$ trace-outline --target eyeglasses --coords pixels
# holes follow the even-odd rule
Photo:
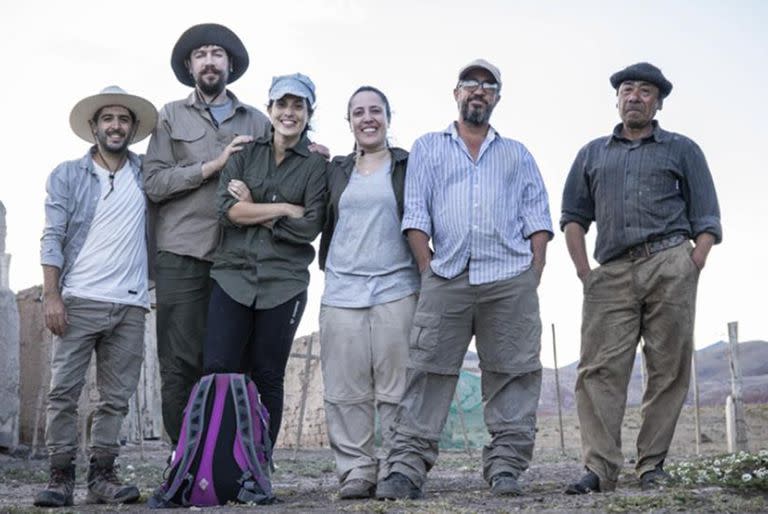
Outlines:
[[[466,80],[460,80],[457,86],[467,91],[473,91],[480,87],[485,91],[493,92],[497,92],[500,88],[499,83],[485,82],[481,82],[477,80],[471,79]]]
[[[114,180],[116,172],[110,171],[108,176],[110,189],[109,190],[103,198],[103,200],[106,200],[114,190]]]

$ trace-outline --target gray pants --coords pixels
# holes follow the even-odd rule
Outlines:
[[[581,353],[575,390],[585,466],[599,476],[601,489],[610,491],[614,489],[624,461],[621,449],[621,427],[627,399],[627,390],[639,338],[643,338],[648,377],[641,412],[642,421],[637,441],[638,458],[635,472],[639,475],[651,470],[666,457],[689,385],[692,353],[696,293],[699,270],[690,258],[691,246],[689,242],[638,260],[618,259],[592,270],[585,279]]]
[[[393,448],[388,457],[388,472],[403,473],[418,486],[422,486],[438,455],[438,441],[445,424],[458,379],[459,372],[471,338],[475,336],[482,374],[482,388],[485,422],[492,439],[483,450],[483,475],[488,482],[497,473],[508,472],[516,476],[527,468],[533,452],[536,415],[541,385],[540,343],[541,329],[537,291],[538,278],[532,269],[514,278],[482,285],[470,285],[467,271],[452,280],[444,279],[427,270],[422,277],[422,287],[410,340],[410,359],[407,374],[406,389],[397,411]]]
[[[388,450],[391,446],[395,410],[405,387],[405,374],[408,355],[408,338],[416,305],[416,294],[398,300],[366,308],[340,308],[323,305],[320,314],[320,342],[325,395],[325,410],[329,441],[335,457],[338,476],[341,483],[354,479],[362,479],[376,484],[378,477],[378,460],[374,452],[375,415],[378,411],[383,449]]]
[[[52,464],[64,465],[74,458],[78,448],[77,409],[79,397],[84,384],[92,353],[96,352],[96,372],[99,400],[92,420],[90,452],[92,456],[117,456],[119,451],[118,439],[123,419],[128,412],[129,400],[136,390],[140,374],[144,350],[145,308],[70,297],[64,300],[68,319],[68,326],[63,336],[54,338],[50,390],[48,397],[46,442]]]

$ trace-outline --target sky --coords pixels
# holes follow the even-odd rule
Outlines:
[[[738,321],[740,340],[768,339],[766,300],[768,248],[768,209],[763,208],[768,182],[763,151],[768,145],[766,86],[768,82],[768,1],[513,1],[370,1],[330,0],[134,2],[114,3],[79,0],[64,2],[31,1],[5,4],[0,26],[4,39],[5,75],[0,84],[0,139],[4,163],[0,178],[0,199],[8,210],[6,252],[11,254],[10,285],[14,292],[42,283],[38,244],[44,223],[45,178],[58,163],[83,156],[88,146],[69,130],[69,112],[77,101],[114,83],[153,102],[158,107],[188,95],[191,89],[177,82],[169,65],[172,46],[184,30],[197,23],[216,22],[234,29],[250,52],[250,69],[230,88],[241,100],[264,110],[271,76],[299,71],[310,76],[318,87],[313,139],[329,147],[333,155],[349,153],[354,142],[344,119],[348,97],[359,85],[372,84],[387,93],[393,109],[390,140],[408,150],[419,135],[446,127],[458,115],[452,92],[460,66],[480,56],[500,67],[503,83],[502,97],[490,121],[502,135],[523,142],[534,155],[548,190],[553,223],[557,227],[564,179],[577,152],[586,142],[609,133],[619,120],[608,76],[629,64],[646,60],[660,67],[675,88],[656,117],[665,129],[685,134],[698,143],[706,155],[719,196],[725,240],[713,249],[700,278],[695,336],[698,349],[727,338],[727,322]],[[553,366],[552,325],[556,336],[559,366],[578,360],[582,289],[568,256],[562,233],[557,229],[539,291],[543,326],[542,363]],[[313,262],[309,303],[297,335],[315,331],[324,277]],[[132,147],[137,153],[145,152],[147,140]],[[587,238],[590,254],[594,244],[594,229]]]

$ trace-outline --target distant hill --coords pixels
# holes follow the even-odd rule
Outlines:
[[[721,341],[696,352],[698,384],[701,405],[724,405],[726,397],[730,394],[730,364],[727,343]],[[768,403],[768,341],[749,341],[738,344],[743,378],[743,400],[748,403]],[[561,400],[564,410],[575,409],[574,389],[576,380],[578,361],[559,368],[559,379]],[[544,368],[541,398],[539,408],[540,412],[556,412],[557,406],[554,369]],[[636,356],[628,392],[628,405],[639,406],[642,400],[642,391],[641,358],[639,352]],[[687,403],[693,403],[693,387],[687,397]]]

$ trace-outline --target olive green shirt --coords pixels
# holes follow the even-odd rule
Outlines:
[[[255,108],[242,103],[230,92],[226,92],[232,102],[232,112],[217,125],[205,105],[194,91],[185,99],[166,104],[160,111],[157,124],[148,147],[143,166],[145,190],[150,200],[156,204],[155,236],[158,250],[208,261],[212,260],[219,238],[220,227],[217,221],[216,200],[217,176],[205,181],[202,175],[202,163],[215,159],[237,135],[250,135],[257,138],[271,133],[271,125],[267,117]]]
[[[312,243],[323,227],[325,214],[326,196],[325,160],[321,155],[308,152],[309,140],[304,136],[295,147],[289,149],[280,165],[276,165],[271,137],[260,138],[232,156],[220,175],[217,198],[219,220],[223,227],[222,236],[214,257],[211,276],[229,296],[239,303],[257,309],[268,309],[282,304],[306,289],[310,278],[308,268],[315,255]],[[302,206],[306,209],[302,218],[278,217],[271,228],[261,225],[238,226],[229,219],[228,211],[237,201],[226,191],[230,179],[237,179],[247,183],[254,203],[289,203]]]

